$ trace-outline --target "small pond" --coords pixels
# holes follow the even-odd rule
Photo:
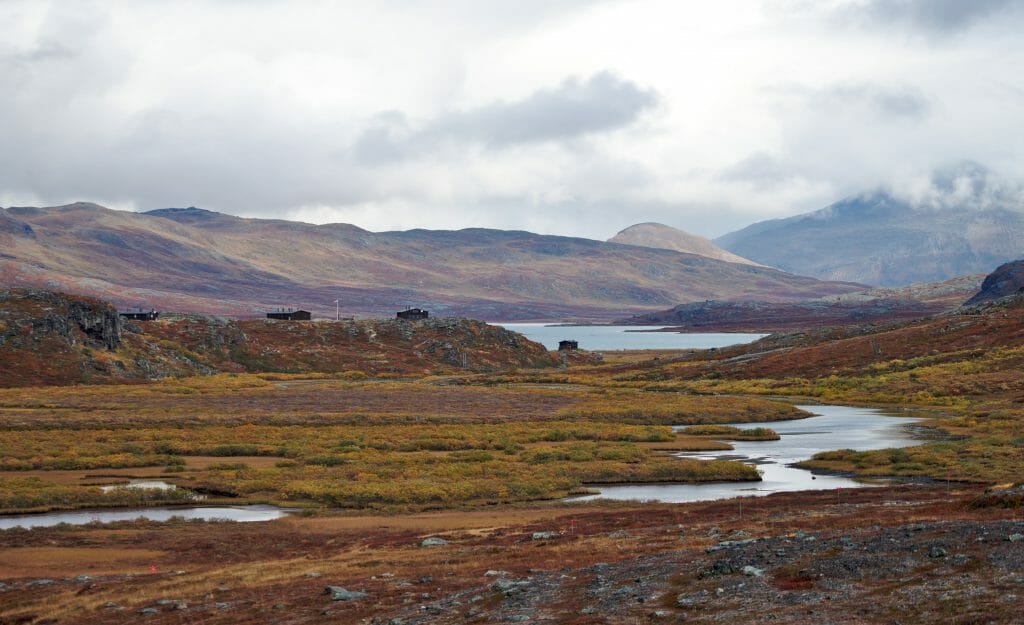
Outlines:
[[[159,507],[127,509],[58,511],[49,513],[7,516],[0,516],[0,529],[48,527],[64,523],[79,525],[97,522],[131,521],[139,518],[154,521],[166,521],[174,517],[190,520],[227,520],[239,522],[249,522],[268,521],[286,516],[290,511],[275,506],[267,505],[241,505],[243,506],[177,507]]]
[[[139,489],[166,490],[176,489],[178,486],[174,484],[160,480],[142,479],[133,479],[125,483],[104,485],[100,487],[102,491],[109,492],[120,488]]]

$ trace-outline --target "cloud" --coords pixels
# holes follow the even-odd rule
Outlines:
[[[487,226],[604,238],[633,223],[655,220],[712,237],[760,220],[821,208],[847,195],[889,185],[928,197],[968,197],[942,190],[929,173],[943,164],[969,158],[1012,180],[1024,180],[1024,152],[1012,140],[1024,123],[1020,2],[944,2],[749,0],[734,4],[666,0],[550,2],[531,0],[504,9],[471,0],[375,3],[311,0],[299,11],[283,0],[107,3],[0,0],[0,83],[6,87],[0,102],[0,201],[11,204],[58,204],[78,200],[141,209],[194,205],[239,215],[350,222],[371,229]]]
[[[634,122],[641,113],[655,106],[658,100],[654,91],[642,89],[630,81],[621,79],[605,70],[583,81],[575,77],[567,79],[554,89],[540,89],[520,101],[495,103],[477,109],[454,114],[433,123],[424,132],[424,136],[447,140],[465,140],[479,142],[491,147],[500,147],[542,141],[569,139],[593,133],[615,130]]]
[[[894,185],[891,192],[920,210],[946,210],[950,209],[973,210],[984,210],[999,209],[1015,211],[1024,210],[1024,185],[997,173],[982,164],[971,161],[962,161],[940,167],[931,172],[907,178]]]
[[[867,22],[876,26],[900,25],[933,35],[947,35],[960,33],[985,19],[1004,11],[1015,8],[1020,8],[1021,4],[1018,0],[872,0],[856,8]]]
[[[770,189],[792,178],[794,173],[775,157],[765,152],[756,152],[723,169],[718,177],[725,181],[740,181],[752,184],[755,188],[765,190]]]
[[[865,112],[879,119],[896,121],[924,119],[931,111],[931,101],[917,88],[907,85],[893,86],[871,83],[851,83],[814,87],[803,85],[774,85],[764,90],[784,104],[796,103],[794,105],[812,111],[828,111],[829,114],[860,111]]]
[[[379,165],[435,150],[448,145],[474,144],[493,149],[499,149],[540,142],[571,140],[598,133],[614,131],[634,123],[644,112],[656,106],[659,98],[653,90],[643,88],[604,70],[583,81],[577,77],[568,77],[555,88],[541,88],[521,99],[509,102],[499,101],[468,110],[449,112],[414,127],[407,115],[399,111],[388,111],[375,116],[360,135],[353,148],[357,161],[370,165]]]

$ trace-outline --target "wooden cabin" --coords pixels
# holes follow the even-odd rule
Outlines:
[[[158,319],[160,313],[154,309],[149,311],[138,309],[140,310],[135,310],[119,311],[119,316],[129,320],[140,321],[152,321]]]
[[[397,313],[397,318],[404,320],[426,320],[429,316],[429,312],[426,310],[418,308],[411,308]]]
[[[578,350],[578,341],[574,340],[561,340],[559,342],[558,351],[569,351]]]
[[[311,321],[311,312],[303,310],[279,310],[277,311],[267,312],[266,317],[270,319],[293,321]]]

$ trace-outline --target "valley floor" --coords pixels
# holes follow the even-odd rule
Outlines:
[[[905,486],[834,492],[780,494],[762,498],[679,505],[547,505],[393,516],[356,515],[296,517],[265,523],[132,523],[0,533],[0,576],[10,581],[0,587],[1,623],[123,623],[163,623],[492,623],[501,622],[594,624],[756,622],[785,623],[1017,623],[1017,599],[1024,590],[1024,517],[1019,510],[975,506],[981,488]],[[347,600],[334,599],[327,586],[360,593]],[[426,538],[443,538],[442,545],[423,546]]]
[[[141,384],[1,389],[0,397],[0,509],[7,513],[58,508],[180,504],[182,492],[102,491],[96,484],[141,476],[174,482],[217,503],[274,502],[302,509],[292,517],[264,523],[144,522],[0,531],[0,623],[354,623],[399,624],[520,622],[577,624],[670,622],[873,623],[1018,623],[1024,573],[1024,297],[911,323],[841,328],[768,337],[756,343],[706,352],[608,354],[603,361],[570,362],[567,366],[352,377],[344,371],[198,376]],[[933,437],[914,447],[860,452],[839,449],[815,455],[806,465],[822,470],[911,479],[899,486],[797,493],[678,505],[558,501],[594,483],[739,481],[760,479],[754,467],[734,461],[683,459],[666,454],[671,449],[722,449],[736,432],[707,425],[741,422],[766,423],[758,437],[771,439],[771,422],[807,416],[790,403],[809,399],[855,405],[898,405],[928,417]],[[678,435],[669,425],[702,425]]]

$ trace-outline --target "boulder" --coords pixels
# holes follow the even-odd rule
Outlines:
[[[329,595],[333,601],[350,601],[362,599],[367,597],[367,593],[359,591],[351,591],[339,586],[326,586],[322,594]]]

